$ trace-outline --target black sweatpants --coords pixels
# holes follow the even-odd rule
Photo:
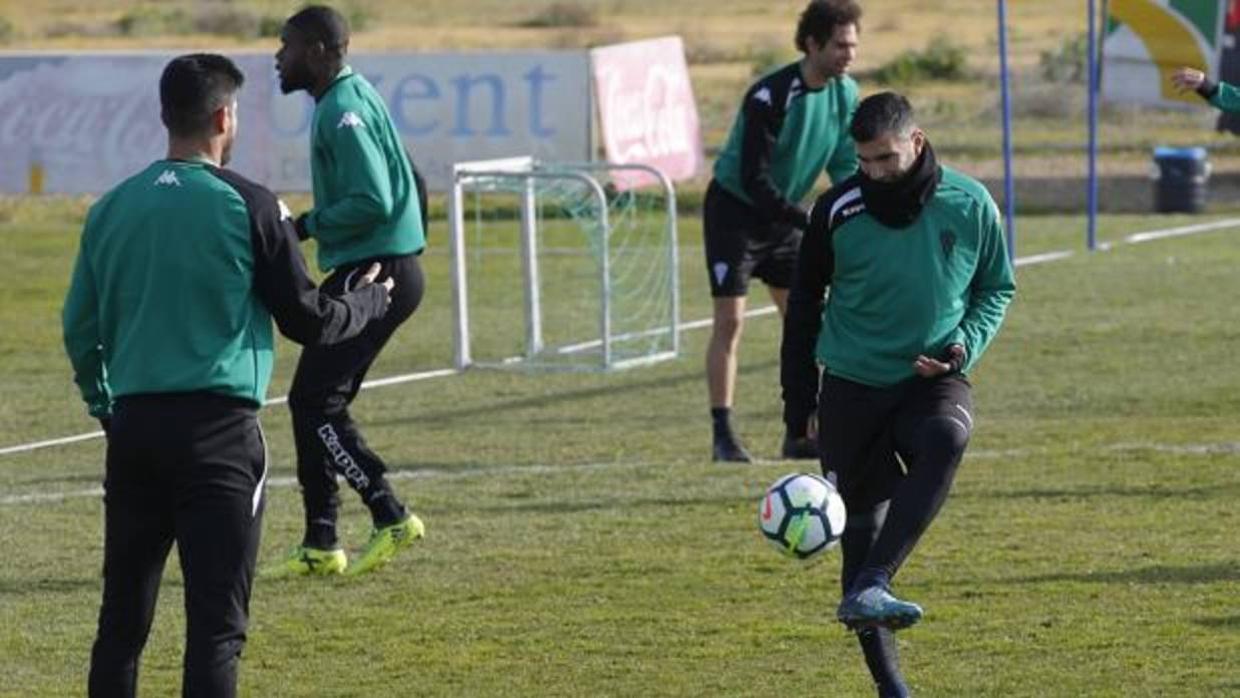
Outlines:
[[[266,470],[265,447],[254,403],[204,392],[122,397],[115,406],[108,440],[105,481],[104,587],[97,636],[92,651],[88,693],[92,698],[131,697],[136,694],[138,662],[153,620],[163,568],[172,543],[176,542],[184,581],[186,629],[182,696],[235,697],[238,660],[245,642],[250,594],[261,528]]]
[[[305,545],[328,549],[336,544],[336,525],[339,500],[336,476],[339,472],[369,507],[376,525],[395,523],[405,512],[384,478],[386,467],[380,457],[368,447],[347,409],[355,398],[370,367],[398,327],[413,314],[420,303],[424,288],[423,273],[416,255],[361,260],[336,269],[321,285],[321,292],[335,295],[349,290],[373,262],[380,262],[382,270],[376,281],[395,279],[390,306],[382,319],[371,322],[359,336],[334,345],[304,347],[289,395],[297,453],[298,479],[302,489],[306,520]]]
[[[885,518],[857,570],[876,569],[892,578],[940,509],[947,496],[973,428],[971,388],[964,376],[953,374],[930,379],[915,378],[890,387],[867,386],[827,374],[823,380],[819,403],[819,439],[823,473],[835,472],[838,487],[849,514],[849,521],[874,521],[874,511],[890,499]]]

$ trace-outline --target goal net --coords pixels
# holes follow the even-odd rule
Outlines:
[[[449,203],[454,304],[454,358],[457,369],[480,365],[537,369],[610,370],[675,358],[678,352],[678,277],[674,188],[666,177],[650,166],[600,163],[546,163],[527,157],[455,164]],[[636,173],[654,185],[629,187]]]

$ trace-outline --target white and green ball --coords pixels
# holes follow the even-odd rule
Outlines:
[[[759,527],[764,537],[784,554],[802,560],[809,560],[834,547],[843,533],[846,517],[844,502],[833,485],[819,475],[794,473],[779,478],[767,491],[759,506],[758,517]]]

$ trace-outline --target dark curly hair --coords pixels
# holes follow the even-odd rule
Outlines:
[[[795,39],[796,47],[803,52],[807,52],[806,40],[811,36],[819,46],[825,46],[837,26],[859,23],[862,13],[860,5],[854,0],[812,0],[801,14],[798,22]]]

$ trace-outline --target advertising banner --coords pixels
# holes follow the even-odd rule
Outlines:
[[[529,155],[548,160],[580,161],[590,158],[590,99],[587,55],[579,51],[535,52],[440,54],[351,54],[349,64],[373,83],[382,95],[407,146],[433,190],[446,190],[453,161]],[[165,153],[166,139],[159,117],[158,78],[173,53],[0,54],[0,192],[27,192],[33,180],[39,179],[45,192],[98,194]],[[247,77],[239,99],[239,133],[231,168],[277,191],[309,190],[309,131],[314,102],[304,93],[281,95],[272,56],[265,54],[232,55]]]
[[[615,45],[595,49],[590,52],[596,98],[599,108],[601,137],[606,159],[615,164],[639,163],[654,166],[675,181],[694,177],[702,167],[704,159],[698,114],[685,59],[682,40],[675,36]],[[632,175],[617,179],[622,185],[637,186],[648,184],[648,176]]]

